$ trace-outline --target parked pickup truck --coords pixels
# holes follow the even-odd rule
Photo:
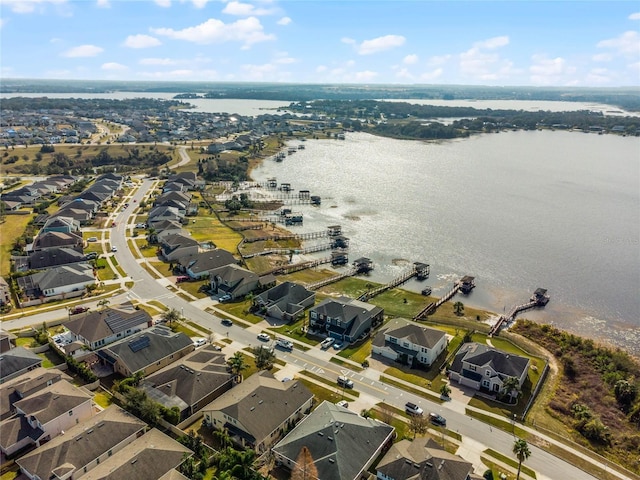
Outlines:
[[[286,350],[293,350],[294,346],[292,342],[288,340],[280,338],[276,340],[275,344],[279,347]]]
[[[321,349],[325,350],[327,349],[334,343],[335,339],[331,338],[328,338],[323,341],[322,341],[320,345]]]

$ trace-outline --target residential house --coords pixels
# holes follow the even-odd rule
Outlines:
[[[37,355],[23,347],[16,347],[0,354],[0,385],[29,371],[41,367],[43,359]]]
[[[92,417],[94,410],[92,401],[93,395],[75,386],[63,379],[14,403],[15,415],[3,421],[0,425],[0,449],[4,455],[11,455],[29,446],[40,446],[41,442],[49,441],[78,423]]]
[[[213,345],[208,345],[196,350],[180,360],[145,378],[140,387],[153,399],[167,408],[179,407],[182,421],[192,415],[230,389],[233,385],[234,376],[228,370],[224,354],[216,350]]]
[[[102,363],[111,366],[115,372],[119,373],[125,377],[132,376],[138,372],[142,372],[147,376],[182,358],[195,349],[193,343],[189,336],[179,332],[172,332],[169,328],[158,325],[104,347],[96,352]]]
[[[269,371],[261,371],[251,376],[203,408],[204,421],[215,429],[226,429],[234,441],[241,446],[253,449],[260,455],[282,437],[284,431],[289,429],[306,414],[310,411],[313,403],[313,393],[301,382],[294,380],[284,382],[278,381]]]
[[[18,271],[33,270],[42,270],[56,266],[82,262],[86,260],[84,253],[78,251],[74,249],[65,247],[53,247],[48,249],[32,252],[26,259],[26,265],[22,267],[16,263],[14,268]]]
[[[50,217],[50,218],[54,218],[63,217],[69,218],[76,222],[81,226],[85,226],[91,223],[93,218],[93,214],[89,211],[84,209],[70,207],[64,207]],[[73,202],[70,204],[73,205]]]
[[[46,369],[42,367],[38,367],[12,379],[0,385],[0,421],[4,420],[15,414],[15,409],[13,404],[61,380],[71,381],[71,377],[60,370],[53,368]]]
[[[360,480],[367,470],[386,448],[391,447],[395,428],[375,419],[362,417],[358,413],[325,400],[291,431],[272,449],[277,463],[292,470],[303,447],[308,447],[320,479]]]
[[[65,435],[60,435],[31,452],[16,460],[23,474],[31,480],[58,479],[75,480],[105,461],[144,434],[146,427],[145,423],[115,405],[112,405],[83,422],[78,424],[65,431]]]
[[[124,479],[147,480],[184,480],[188,479],[176,470],[186,458],[191,456],[193,452],[183,445],[157,429],[153,428],[139,437],[86,473],[77,478],[81,480],[119,480]]]
[[[196,280],[208,277],[210,271],[227,265],[238,264],[232,253],[222,249],[214,249],[207,251],[185,256],[180,258],[178,262],[180,266],[180,270],[185,273],[191,278]]]
[[[14,345],[16,337],[15,335],[9,332],[3,331],[5,330],[0,330],[0,353],[3,353],[15,347]]]
[[[241,298],[257,289],[262,289],[275,284],[275,278],[271,275],[260,277],[256,274],[235,264],[230,264],[209,271],[210,282],[211,290],[219,295],[230,295],[231,299]]]
[[[79,341],[87,347],[94,350],[144,330],[152,325],[152,317],[143,309],[136,310],[130,304],[128,308],[124,306],[82,313],[64,324],[71,334],[73,341]]]
[[[291,282],[284,282],[256,296],[253,303],[262,310],[267,316],[288,322],[293,322],[304,314],[304,309],[314,305],[315,301],[315,292],[307,289],[303,286],[299,284]]]
[[[456,354],[449,370],[449,377],[451,381],[480,390],[490,392],[500,392],[506,379],[510,377],[516,377],[521,388],[526,379],[530,363],[529,359],[512,353],[508,353],[486,345],[472,342],[463,344]]]
[[[419,364],[427,367],[431,366],[436,359],[446,348],[448,343],[446,335],[442,330],[427,327],[401,319],[394,319],[385,325],[384,329],[378,332],[372,341],[372,353],[409,365]]]
[[[177,222],[181,223],[184,217],[177,208],[169,206],[159,206],[151,209],[148,216],[147,224],[151,227],[155,228],[155,224],[162,221],[168,220]]]
[[[76,264],[55,266],[44,271],[37,272],[31,275],[16,278],[19,287],[23,292],[28,301],[35,299],[69,298],[79,296],[85,293],[88,286],[95,284],[95,279],[93,273],[93,268],[87,263],[74,263]]]
[[[374,305],[343,296],[338,298],[328,298],[309,310],[309,328],[344,342],[350,343],[367,334],[383,321],[383,309]]]
[[[376,467],[376,480],[483,480],[482,476],[473,474],[473,465],[456,455],[447,452],[431,438],[426,441],[423,439],[411,441],[404,439],[392,445]]]
[[[82,236],[76,233],[52,232],[41,232],[36,237],[31,247],[26,250],[33,251],[43,250],[48,248],[61,247],[66,247],[74,249],[80,252],[83,252],[84,246],[84,242]]]
[[[198,254],[199,245],[197,241],[190,237],[177,234],[169,235],[163,238],[160,244],[160,256],[169,262],[176,262],[185,257]]]
[[[62,216],[57,216],[53,217],[50,217],[45,223],[41,230],[42,233],[51,232],[62,232],[66,233],[77,232],[80,230],[80,226],[79,222],[70,217]]]
[[[11,292],[10,287],[7,281],[2,277],[0,277],[0,306],[11,305]]]

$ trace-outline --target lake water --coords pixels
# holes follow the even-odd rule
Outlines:
[[[306,142],[306,148],[286,157],[281,164],[268,159],[253,172],[253,179],[263,181],[271,176],[322,197],[321,207],[292,207],[304,213],[304,226],[291,228],[295,231],[321,231],[329,225],[342,224],[344,234],[350,238],[350,260],[366,255],[376,263],[371,280],[384,282],[399,274],[416,260],[431,264],[431,278],[425,282],[410,281],[404,288],[419,291],[428,283],[436,295],[444,293],[460,275],[475,275],[477,288],[461,301],[467,304],[500,313],[526,301],[537,287],[548,288],[552,300],[545,309],[526,311],[526,317],[609,341],[640,355],[640,138],[565,132],[517,131],[436,143],[388,139],[360,133],[347,134],[346,140],[318,140]]]

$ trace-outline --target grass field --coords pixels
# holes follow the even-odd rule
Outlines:
[[[218,247],[233,253],[237,252],[237,247],[242,239],[241,235],[222,224],[215,215],[199,215],[189,224],[188,228],[192,235],[192,238],[200,242],[211,241]]]
[[[12,247],[15,241],[24,231],[28,223],[33,217],[32,215],[5,215],[0,225],[0,276],[7,276],[10,272],[10,259]]]

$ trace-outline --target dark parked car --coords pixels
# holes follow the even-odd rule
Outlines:
[[[429,418],[430,422],[436,425],[442,426],[446,426],[446,419],[440,415],[433,412],[429,414]]]
[[[70,314],[76,314],[83,313],[89,310],[89,308],[87,307],[78,306],[70,309]]]
[[[229,319],[224,318],[221,322],[223,326],[232,326],[233,324],[233,322]]]

